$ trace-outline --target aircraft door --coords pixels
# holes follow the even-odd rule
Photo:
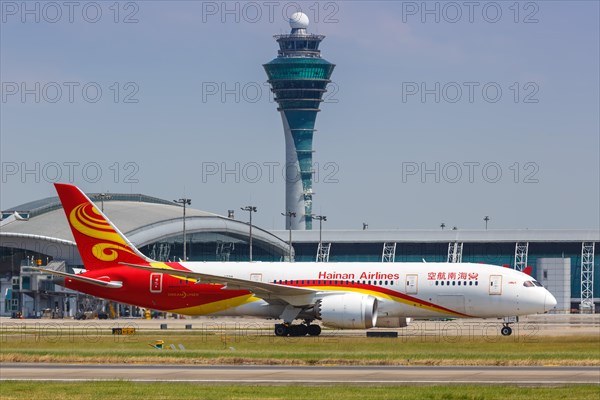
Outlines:
[[[405,290],[406,294],[417,294],[418,292],[418,275],[416,274],[408,274],[407,276],[406,274],[405,284],[406,282]]]
[[[153,293],[161,293],[162,291],[162,286],[163,274],[161,273],[152,273],[150,276],[150,292]]]
[[[501,295],[502,293],[502,276],[500,275],[491,275],[490,277],[489,294],[492,295]]]

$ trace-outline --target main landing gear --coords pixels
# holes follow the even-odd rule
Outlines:
[[[308,322],[302,323],[304,324],[294,325],[285,323],[281,324],[275,324],[274,332],[276,336],[286,336],[297,337],[309,335],[310,336],[319,336],[321,332],[321,328],[319,325],[311,324]]]

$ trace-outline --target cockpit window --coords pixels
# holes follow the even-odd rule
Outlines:
[[[528,287],[542,287],[544,286],[537,281],[533,280],[531,281],[525,281],[523,284],[523,286]]]

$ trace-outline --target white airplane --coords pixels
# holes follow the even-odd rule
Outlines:
[[[512,269],[491,265],[466,263],[383,263],[181,262],[155,262],[139,252],[82,191],[73,185],[55,184],[86,268],[86,273],[76,275],[44,269],[42,271],[62,276],[65,286],[100,297],[137,306],[188,315],[250,316],[283,320],[274,326],[276,336],[320,335],[321,328],[312,322],[319,320],[324,326],[346,329],[368,329],[374,327],[406,327],[411,318],[504,318],[501,334],[507,336],[513,332],[509,325],[519,316],[547,312],[557,304],[553,295],[529,275]]]

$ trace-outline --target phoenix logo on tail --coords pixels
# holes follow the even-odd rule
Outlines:
[[[83,262],[87,270],[91,270],[109,267],[121,262],[148,264],[153,261],[142,254],[128,240],[91,201],[88,197],[75,186],[66,184],[54,184],[59,196],[76,242]]]

